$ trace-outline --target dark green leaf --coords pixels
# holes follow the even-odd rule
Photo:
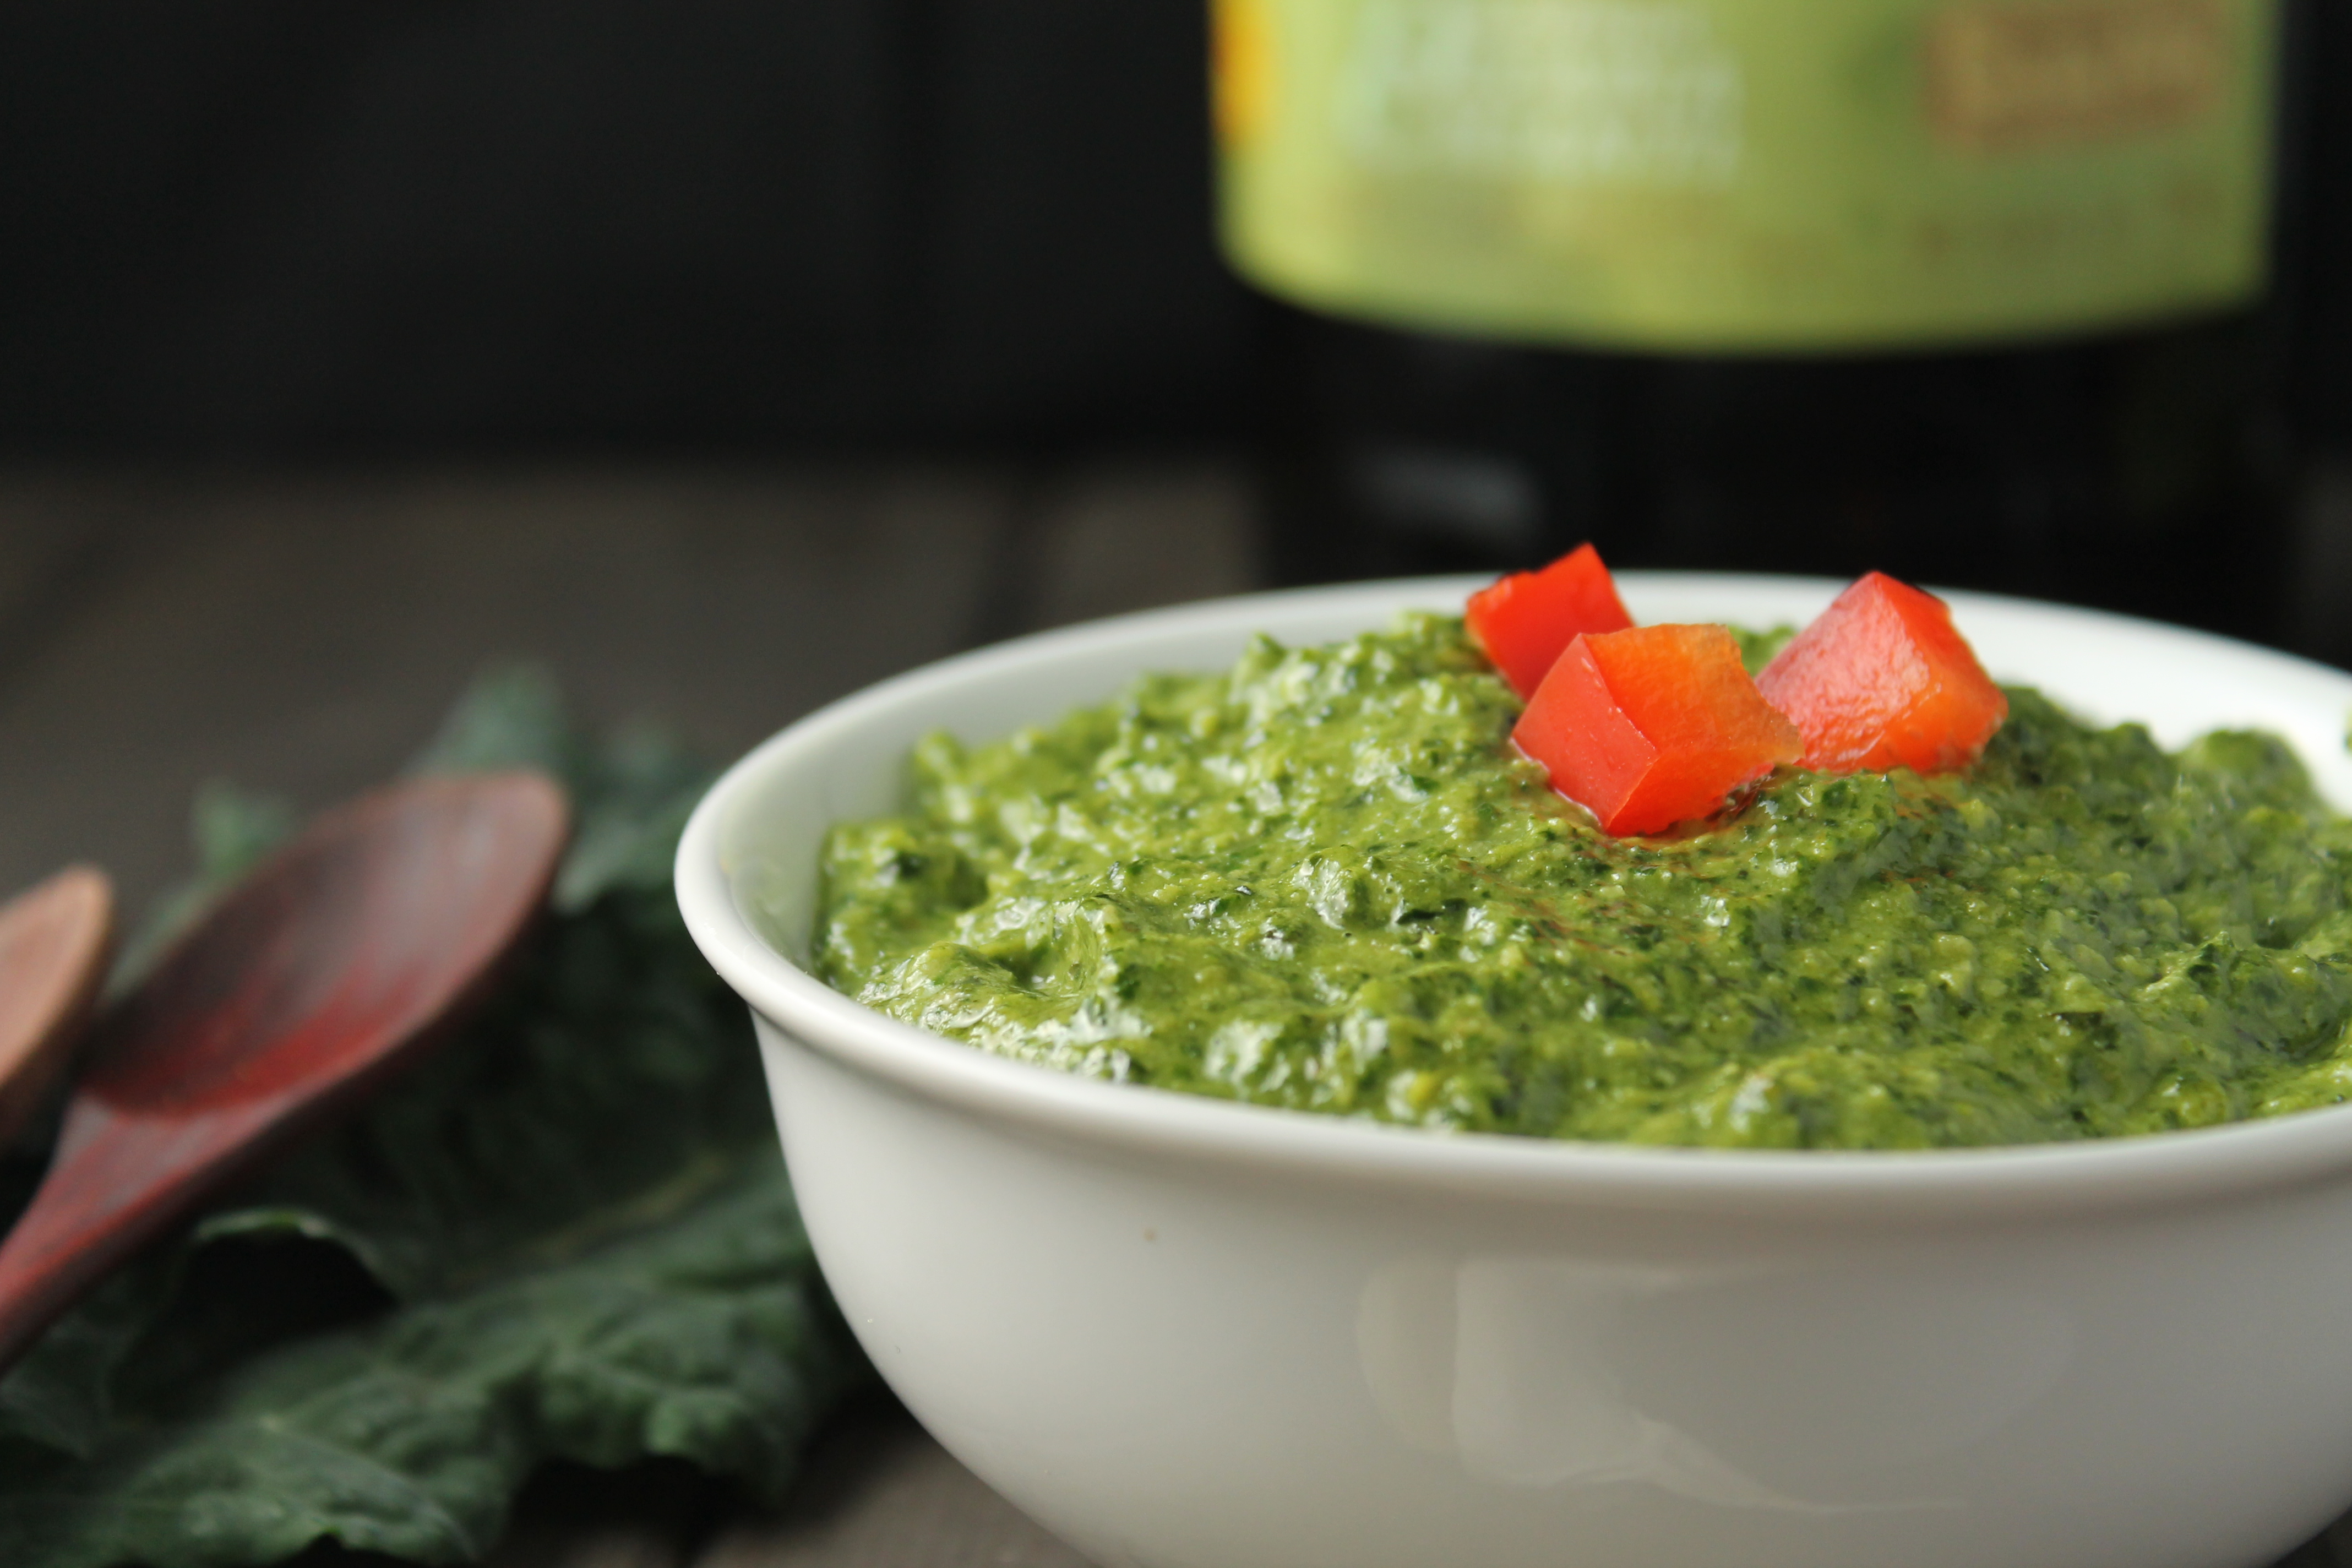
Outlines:
[[[511,1496],[533,1465],[554,1457],[611,1467],[653,1454],[683,1458],[776,1496],[813,1428],[862,1366],[819,1285],[779,1162],[763,1157],[730,1186],[669,1223],[622,1238],[559,1267],[540,1268],[264,1352],[112,1439],[93,1463],[32,1465],[0,1490],[0,1560],[16,1568],[101,1568],[135,1560],[158,1568],[224,1568],[285,1558],[320,1537],[435,1564],[469,1561],[495,1541]]]
[[[21,1568],[257,1564],[284,1558],[319,1538],[437,1563],[479,1554],[529,1468],[548,1458],[611,1465],[672,1454],[772,1492],[788,1476],[810,1424],[865,1365],[834,1318],[792,1207],[742,1009],[692,949],[668,889],[669,856],[708,771],[657,738],[639,733],[593,747],[571,732],[546,678],[527,670],[489,677],[457,708],[418,768],[542,767],[572,792],[579,824],[549,918],[491,1001],[460,1037],[350,1120],[305,1144],[61,1321],[0,1384],[0,1563]],[[198,803],[199,873],[160,919],[183,923],[285,832],[284,813],[215,786]]]

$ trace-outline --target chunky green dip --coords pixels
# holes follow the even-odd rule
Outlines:
[[[2351,826],[2326,808],[2281,741],[2220,731],[2171,756],[2136,726],[2094,731],[2027,689],[1979,764],[1962,776],[1776,774],[1730,818],[1672,839],[1611,839],[1552,792],[1505,739],[1519,705],[1452,619],[1424,616],[1329,647],[1289,649],[1262,638],[1228,674],[1148,676],[1115,701],[979,748],[938,735],[917,748],[907,814],[836,827],[826,849],[814,963],[830,984],[906,1022],[1012,1058],[1106,1079],[1434,1128],[1671,1144],[1885,1148],[2070,1140],[2207,1124],[2341,1101],[2352,1088]]]

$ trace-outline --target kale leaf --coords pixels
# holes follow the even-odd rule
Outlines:
[[[772,1497],[789,1481],[809,1431],[866,1370],[824,1289],[785,1182],[742,1009],[693,950],[668,889],[668,857],[709,774],[688,756],[645,733],[593,745],[568,724],[546,679],[523,669],[478,683],[416,765],[428,771],[537,765],[565,782],[579,819],[547,919],[492,1000],[457,1038],[366,1107],[210,1207],[182,1237],[138,1260],[62,1321],[0,1384],[0,1560],[16,1568],[237,1568],[281,1560],[321,1538],[429,1563],[469,1561],[495,1541],[512,1495],[534,1465],[554,1457],[609,1467],[653,1455],[682,1457]],[[215,788],[198,800],[199,876],[160,917],[176,927],[261,855],[291,819],[263,803]],[[130,949],[134,967],[161,947],[160,935]]]

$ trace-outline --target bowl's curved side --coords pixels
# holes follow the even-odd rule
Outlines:
[[[2351,1175],[2132,1213],[1850,1215],[1625,1207],[1590,1189],[1533,1199],[1423,1179],[1412,1185],[1080,1136],[915,1091],[762,1021],[761,1040],[793,1181],[819,1258],[844,1312],[889,1384],[960,1460],[1097,1563],[1139,1566],[1535,1568],[1570,1558],[1586,1568],[2210,1568],[2270,1563],[2352,1502]]]

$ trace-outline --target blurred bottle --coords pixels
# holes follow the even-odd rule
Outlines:
[[[1264,421],[1275,571],[1290,581],[1528,564],[1590,537],[1615,564],[1896,575],[2064,598],[2264,636],[2276,619],[2286,539],[2279,321],[2269,306],[2281,16],[2274,0],[1215,0],[1223,240],[1234,266],[1268,295]]]

